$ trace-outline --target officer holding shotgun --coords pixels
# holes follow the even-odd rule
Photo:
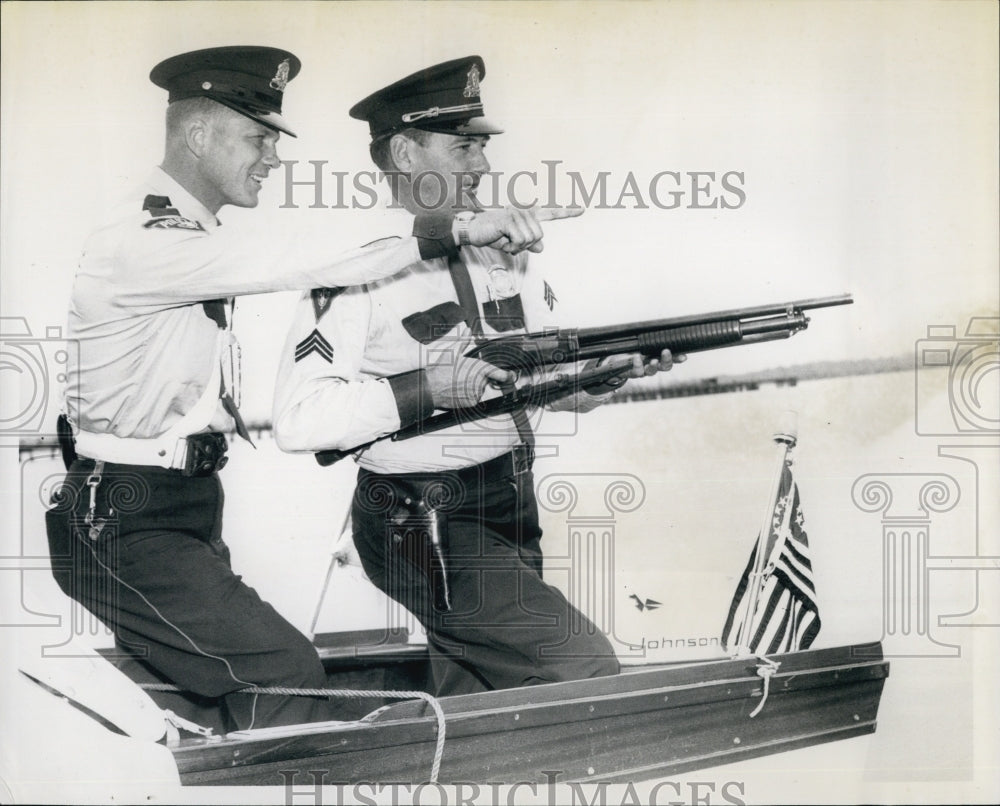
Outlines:
[[[530,410],[519,409],[476,426],[461,425],[404,441],[379,439],[442,410],[461,409],[512,388],[517,374],[464,355],[472,346],[501,335],[541,329],[551,324],[558,301],[550,284],[533,269],[524,253],[513,254],[503,242],[476,247],[464,231],[482,216],[474,194],[489,165],[484,152],[490,138],[502,131],[484,117],[480,88],[486,69],[480,57],[470,56],[424,69],[368,96],[351,109],[352,116],[370,125],[372,159],[390,178],[394,201],[411,214],[459,214],[459,249],[453,254],[415,261],[395,276],[352,288],[317,288],[301,300],[283,354],[277,385],[273,421],[279,446],[291,452],[354,451],[360,468],[352,509],[353,537],[365,571],[377,586],[414,613],[427,628],[436,694],[448,695],[613,674],[619,669],[611,644],[558,590],[543,581],[539,523],[532,474],[534,440]],[[617,375],[563,397],[553,406],[587,411],[607,400],[627,379],[671,368],[671,354],[667,351],[648,361],[636,355]]]
[[[46,518],[54,576],[64,591],[113,627],[118,645],[164,679],[200,696],[225,698],[231,727],[243,729],[333,718],[336,714],[326,699],[239,693],[250,686],[323,687],[327,679],[313,645],[234,573],[221,535],[223,495],[218,472],[226,462],[227,430],[249,438],[239,412],[239,352],[231,329],[234,296],[320,286],[347,286],[387,277],[416,262],[453,254],[458,227],[451,213],[425,212],[400,217],[400,237],[341,255],[341,234],[329,230],[261,232],[256,238],[223,226],[216,215],[223,206],[256,207],[262,183],[280,164],[275,147],[281,133],[294,136],[282,113],[283,92],[301,68],[295,55],[272,47],[212,48],[175,56],[155,66],[149,78],[168,93],[165,157],[146,182],[114,209],[86,243],[76,276],[69,315],[69,337],[79,344],[78,363],[69,367],[62,440],[69,473]],[[501,211],[483,216],[462,234],[474,244],[501,243],[511,253],[541,248],[539,219],[530,211]]]

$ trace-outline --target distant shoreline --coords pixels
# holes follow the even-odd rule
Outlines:
[[[861,376],[914,370],[914,356],[897,356],[869,359],[813,362],[734,375],[720,375],[687,382],[679,381],[669,375],[660,375],[645,379],[636,379],[631,381],[608,402],[615,404],[649,400],[757,390],[763,385],[786,386],[795,386],[801,381],[817,380],[850,376]],[[928,367],[925,369],[940,369],[943,367]]]
[[[610,399],[609,403],[616,404],[662,399],[759,390],[762,386],[793,387],[800,382],[850,376],[861,376],[914,370],[914,356],[898,356],[894,357],[853,360],[813,362],[734,375],[720,375],[687,382],[678,382],[668,374],[633,380]],[[23,440],[19,447],[21,455],[41,450],[58,451],[54,436]],[[248,429],[256,436],[270,435],[271,423],[266,421],[248,423]],[[923,370],[945,369],[947,367],[924,367]]]

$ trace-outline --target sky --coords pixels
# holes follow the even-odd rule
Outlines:
[[[684,377],[815,360],[907,355],[929,325],[954,324],[997,307],[995,171],[997,130],[992,63],[995,49],[983,32],[984,4],[776,3],[721,4],[669,3],[447,3],[429,4],[5,3],[9,31],[4,44],[2,314],[26,318],[33,331],[63,325],[71,278],[83,239],[106,208],[161,159],[163,92],[145,79],[152,64],[180,50],[234,42],[269,42],[300,54],[304,68],[286,92],[285,111],[301,136],[281,139],[279,153],[295,173],[271,175],[255,211],[224,209],[225,224],[278,228],[293,218],[343,229],[346,249],[361,210],[329,209],[339,198],[333,173],[369,171],[366,127],[345,113],[361,96],[427,64],[477,52],[486,63],[482,94],[488,116],[507,128],[486,151],[505,188],[516,170],[538,174],[539,196],[567,200],[575,172],[588,190],[605,173],[606,199],[578,220],[552,223],[541,262],[562,306],[565,326],[609,324],[852,292],[855,306],[816,313],[812,330],[789,343],[714,354],[689,364]],[[247,356],[247,413],[255,421],[269,416],[271,384],[295,294],[245,301],[235,323]],[[324,209],[311,209],[313,189],[284,185],[313,177],[312,161],[324,161]],[[530,178],[514,185],[518,198],[533,196]],[[667,209],[674,188],[684,192],[676,209]],[[714,200],[736,208],[691,209]],[[370,197],[344,192],[344,204]]]
[[[603,176],[607,194],[579,218],[550,223],[539,263],[557,296],[564,326],[606,325],[851,292],[854,305],[815,312],[809,329],[790,341],[695,355],[669,376],[678,381],[824,361],[920,358],[930,326],[946,345],[961,340],[972,317],[999,318],[997,8],[990,2],[444,2],[429,3],[197,2],[2,3],[0,74],[0,308],[6,329],[56,354],[80,247],[107,207],[147,175],[162,157],[164,93],[146,78],[154,63],[182,51],[227,44],[271,44],[296,53],[304,67],[285,92],[284,115],[300,135],[277,144],[288,169],[271,174],[256,210],[222,209],[224,225],[260,230],[301,223],[341,231],[345,250],[367,242],[371,211],[336,206],[336,171],[350,179],[369,170],[367,128],[346,110],[374,90],[430,64],[477,53],[486,64],[481,93],[488,117],[506,128],[486,149],[503,188],[517,171],[536,172],[541,195],[569,200],[575,175],[588,189]],[[624,589],[676,604],[651,614],[622,616],[625,636],[668,634],[691,609],[688,592],[717,591],[716,606],[693,616],[713,624],[749,547],[726,542],[756,510],[771,467],[771,429],[783,407],[800,410],[797,468],[829,614],[822,633],[828,641],[879,638],[880,521],[852,498],[855,480],[883,471],[900,483],[923,472],[957,478],[962,501],[935,521],[935,554],[996,555],[996,465],[943,459],[963,438],[966,455],[995,457],[999,370],[994,359],[980,375],[981,431],[956,435],[945,374],[920,372],[804,383],[797,388],[605,407],[581,419],[578,436],[558,444],[560,469],[585,475],[630,474],[644,485],[644,508],[619,523],[635,543],[619,559]],[[949,617],[985,602],[996,616],[985,631],[962,627],[963,660],[950,665],[906,657],[894,661],[879,729],[871,744],[803,756],[788,769],[767,762],[738,770],[761,800],[801,802],[826,796],[844,802],[996,801],[996,789],[982,783],[995,759],[995,737],[981,715],[995,712],[996,625],[1000,620],[1000,585],[966,570],[935,574],[933,616]],[[287,585],[296,565],[326,572],[331,526],[339,523],[350,480],[336,487],[305,459],[235,445],[227,477],[227,531],[250,580],[302,630],[314,615],[313,580]],[[297,293],[241,299],[234,324],[244,352],[244,413],[255,422],[269,419],[274,378]],[[49,467],[19,464],[1,427],[3,534],[13,537],[33,521]],[[31,389],[3,364],[0,423]],[[314,189],[285,183],[310,178],[316,161],[322,164],[324,207],[313,207]],[[282,544],[279,557],[264,543],[240,536],[263,527]],[[567,526],[553,513],[543,514],[548,536]],[[54,381],[45,402],[47,423],[59,405]],[[276,478],[296,481],[279,496],[268,486]],[[679,175],[679,205],[669,210],[673,176]],[[515,187],[524,199],[534,182],[524,174]],[[838,787],[817,790],[838,769]],[[5,550],[0,570],[17,568]]]

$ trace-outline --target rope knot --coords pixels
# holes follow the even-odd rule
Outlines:
[[[769,685],[771,677],[775,674],[780,666],[780,662],[769,659],[763,656],[758,656],[759,665],[756,668],[756,674],[763,679],[763,694],[760,702],[754,710],[749,715],[751,719],[757,716],[763,708],[769,694]]]

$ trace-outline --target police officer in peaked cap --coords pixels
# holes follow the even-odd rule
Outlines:
[[[294,133],[281,116],[283,95],[288,83],[297,76],[301,68],[300,60],[291,53],[268,47],[242,47],[237,46],[205,49],[168,58],[154,67],[150,74],[150,81],[169,92],[168,103],[199,97],[208,98],[268,127],[294,137]]]
[[[232,331],[233,298],[246,294],[358,284],[390,276],[413,262],[454,251],[457,226],[451,215],[415,215],[403,223],[398,238],[343,253],[344,239],[328,225],[309,232],[288,227],[250,237],[221,226],[217,216],[222,206],[255,207],[262,184],[279,164],[276,145],[281,135],[295,136],[283,113],[284,93],[301,68],[297,56],[273,47],[235,46],[206,49],[170,57],[153,68],[150,79],[168,92],[165,157],[143,183],[113,208],[84,244],[72,292],[68,334],[80,347],[69,368],[61,430],[68,475],[46,518],[55,577],[64,591],[110,624],[120,645],[161,676],[200,696],[224,697],[231,727],[242,729],[331,718],[327,700],[239,693],[249,686],[317,687],[326,683],[323,668],[312,644],[233,573],[221,534],[223,493],[219,472],[227,461],[227,432],[250,439],[239,411],[239,349]],[[501,210],[471,233],[480,244],[507,237],[516,249],[540,249],[541,229],[529,231]]]
[[[490,135],[503,133],[503,129],[485,118],[480,82],[486,75],[484,62],[478,55],[452,60],[421,70],[371,94],[354,105],[349,112],[351,117],[368,123],[373,142],[408,128],[454,135]]]
[[[288,451],[353,454],[360,468],[352,512],[353,540],[362,565],[373,583],[416,615],[427,630],[436,694],[440,696],[614,674],[620,668],[608,639],[542,577],[541,537],[532,472],[537,412],[526,408],[493,417],[481,429],[473,422],[399,441],[385,438],[444,409],[469,409],[487,394],[488,380],[509,392],[513,374],[465,355],[473,345],[502,336],[557,326],[557,297],[542,270],[504,241],[480,246],[461,231],[457,254],[422,259],[400,274],[333,296],[313,292],[302,297],[280,363],[273,422],[279,446]],[[371,158],[391,180],[394,202],[410,214],[458,210],[462,227],[472,228],[484,213],[475,196],[480,180],[491,168],[485,153],[490,137],[503,131],[485,116],[481,84],[487,72],[482,58],[472,55],[426,68],[377,91],[351,107],[350,115],[369,124]],[[667,352],[646,365],[638,355],[619,378],[566,395],[551,407],[586,412],[606,401],[628,379],[671,367]]]

